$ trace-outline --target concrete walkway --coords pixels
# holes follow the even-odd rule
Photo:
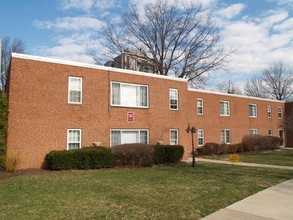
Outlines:
[[[201,219],[204,220],[293,220],[293,179],[287,181],[282,183],[259,192],[253,195],[233,204],[210,215]]]
[[[239,162],[233,163],[229,161],[216,160],[203,158],[196,158],[196,162],[200,162],[215,163],[222,164],[235,165],[240,166],[257,167],[269,168],[286,169],[293,170],[293,167],[291,166],[281,166],[275,165],[263,164],[251,163]],[[191,162],[192,160],[192,158],[189,158],[187,162]]]
[[[210,215],[201,219],[204,220],[293,220],[293,179],[287,181],[282,183],[259,192],[253,195],[233,204]],[[258,167],[268,168],[285,169],[293,170],[293,167],[287,166],[282,166],[262,164],[240,162],[234,163],[228,161],[212,160],[213,159],[196,158],[196,162],[200,162],[215,163],[233,165],[241,166]],[[187,162],[191,162],[192,161],[191,157]]]

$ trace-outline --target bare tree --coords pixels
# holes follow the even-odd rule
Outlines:
[[[216,89],[221,92],[226,93],[233,94],[237,94],[241,95],[242,93],[239,87],[238,87],[230,80],[226,80],[221,82],[216,85]]]
[[[145,51],[156,67],[156,73],[162,75],[174,75],[181,78],[186,78],[190,81],[200,81],[204,73],[214,70],[224,69],[228,58],[229,53],[226,52],[221,44],[221,39],[217,28],[209,16],[206,15],[200,5],[186,4],[181,7],[171,4],[166,1],[161,1],[157,0],[154,4],[149,4],[145,6],[143,14],[139,14],[135,5],[132,6],[127,13],[123,15],[120,22],[113,22],[107,21],[104,29],[102,32],[104,36],[104,45],[112,55],[118,55],[130,48],[134,48]],[[99,57],[95,55],[92,57],[99,62]]]
[[[1,42],[1,64],[0,81],[1,79],[0,89],[4,89],[6,84],[8,71],[9,66],[12,52],[24,53],[25,51],[25,45],[22,40],[16,38],[11,42],[10,38],[6,36],[6,37],[3,38]]]
[[[293,92],[293,69],[283,63],[284,62],[279,61],[270,65],[270,67],[265,69],[262,73],[261,78],[264,82],[266,85],[266,92],[273,98],[277,100],[287,100],[291,98],[292,98]]]
[[[266,94],[266,90],[264,82],[258,75],[253,75],[252,78],[247,81],[246,81],[244,89],[245,95],[250,96],[258,97],[263,98],[267,98],[269,97],[267,93]]]
[[[264,69],[260,75],[256,75],[251,79],[246,82],[245,91],[247,95],[266,98],[270,98],[278,100],[288,100],[292,99],[293,95],[293,69],[287,65],[280,61],[272,63],[269,67]]]

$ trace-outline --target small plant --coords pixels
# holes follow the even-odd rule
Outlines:
[[[9,151],[8,153],[7,151],[6,163],[5,165],[6,171],[11,172],[15,172],[17,169],[19,165],[21,160],[20,159],[20,155],[14,152]]]
[[[240,162],[240,155],[238,154],[229,154],[229,161],[233,163]]]

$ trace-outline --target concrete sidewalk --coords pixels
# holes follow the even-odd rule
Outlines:
[[[256,167],[271,168],[284,169],[293,170],[293,167],[291,166],[285,166],[273,165],[265,164],[251,163],[239,162],[233,163],[229,161],[216,160],[210,159],[200,158],[196,158],[196,162],[202,162],[213,163],[224,164],[240,166]],[[192,157],[185,161],[189,163],[192,162]]]
[[[293,220],[293,179],[287,181],[282,183],[259,192],[253,195],[233,204],[210,215],[201,219],[204,220],[270,220]]]

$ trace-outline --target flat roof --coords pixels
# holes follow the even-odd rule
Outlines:
[[[157,78],[170,80],[182,82],[188,82],[188,80],[186,79],[169,76],[162,75],[156,74],[152,74],[144,72],[137,71],[125,69],[109,67],[100,65],[84,63],[73,61],[63,60],[61,59],[51,58],[39,56],[30,55],[18,53],[12,53],[12,57],[30,60],[46,62],[51,63],[67,65],[81,67],[93,69],[103,70],[116,72],[130,74],[143,76]]]

